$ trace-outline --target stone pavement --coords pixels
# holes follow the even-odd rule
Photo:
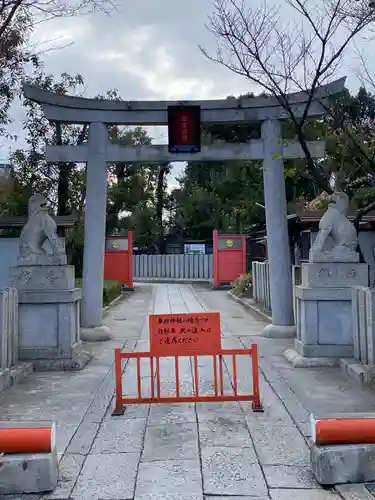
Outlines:
[[[281,355],[291,344],[290,340],[273,340],[260,337],[264,325],[238,304],[229,300],[224,292],[214,292],[202,285],[154,284],[136,284],[135,292],[109,312],[104,323],[111,328],[115,338],[109,342],[88,345],[95,357],[85,370],[74,373],[33,373],[27,380],[0,396],[0,420],[57,422],[58,451],[61,458],[61,479],[54,493],[46,495],[27,495],[2,498],[41,500],[209,500],[267,500],[367,500],[375,498],[362,485],[344,486],[335,491],[320,488],[311,475],[308,465],[309,412],[329,413],[374,411],[375,393],[369,390],[360,390],[352,380],[345,380],[338,368],[310,369],[292,369]],[[222,319],[223,346],[228,348],[248,345],[256,341],[260,347],[261,395],[265,410],[263,414],[252,412],[249,403],[150,405],[128,407],[124,416],[112,417],[114,382],[113,349],[148,351],[148,332],[147,317],[149,313],[198,312],[203,310],[220,311]],[[174,393],[174,365],[168,360],[161,363],[162,394]],[[202,358],[199,364],[199,381],[202,392],[212,391],[211,366],[208,359]],[[192,372],[189,358],[183,358],[180,365],[181,393],[192,392]],[[124,393],[136,394],[135,366],[129,361],[124,374]],[[241,390],[252,383],[245,359],[237,363]],[[146,363],[142,368],[143,395],[150,391],[150,374]],[[230,370],[228,365],[224,386],[229,387]]]

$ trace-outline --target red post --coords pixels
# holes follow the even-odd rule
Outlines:
[[[218,388],[217,371],[217,358],[215,354],[213,357],[213,365],[214,383],[214,390],[215,396],[218,396]]]
[[[320,446],[325,445],[338,445],[343,444],[347,445],[352,444],[364,444],[375,443],[375,419],[373,418],[360,417],[356,418],[331,418],[315,420],[313,416],[311,416],[312,432],[312,439],[314,443]]]
[[[213,288],[219,288],[220,284],[219,279],[219,265],[218,244],[218,231],[214,229],[213,234]]]
[[[128,231],[128,269],[129,269],[128,287],[131,291],[134,287],[133,282],[133,242],[132,231]]]
[[[194,368],[195,390],[195,394],[197,398],[199,395],[199,379],[198,364],[198,360],[197,356],[194,356]]]
[[[155,385],[155,381],[154,374],[155,376],[154,369],[154,358],[152,357],[150,357],[150,365],[151,383],[151,396],[152,400],[154,397]]]
[[[122,397],[122,366],[121,353],[121,349],[117,348],[115,350],[115,391],[116,403],[114,411],[112,412],[112,416],[116,416],[123,415],[125,411],[125,408],[123,404]]]
[[[15,427],[10,425],[9,427],[0,428],[0,453],[6,453],[10,454],[19,453],[31,453],[35,454],[44,453],[50,453],[56,450],[56,428],[54,422],[51,426],[39,427]]]
[[[221,353],[219,356],[219,365],[220,389],[220,395],[223,396],[224,394],[224,384],[223,365],[223,357]]]
[[[176,397],[179,398],[180,396],[180,386],[179,367],[179,360],[178,356],[175,356],[175,369],[176,387]]]
[[[246,273],[247,269],[246,254],[246,236],[242,236],[242,268],[244,273]]]
[[[232,358],[233,373],[233,377],[234,395],[236,396],[238,395],[238,391],[237,372],[237,368],[236,359],[236,355],[233,355]]]
[[[161,395],[161,390],[160,371],[160,358],[158,355],[156,358],[156,376],[157,394],[157,398],[160,399]]]
[[[138,394],[138,398],[141,399],[142,397],[142,382],[141,371],[141,367],[140,358],[138,358],[136,359],[137,367],[137,382]]]
[[[260,399],[259,376],[259,366],[258,351],[258,347],[256,343],[251,345],[252,352],[251,356],[252,360],[252,366],[253,388],[253,393],[254,397],[252,405],[253,412],[264,412]]]

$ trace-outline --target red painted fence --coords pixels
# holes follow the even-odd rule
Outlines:
[[[105,243],[104,272],[104,280],[113,280],[118,281],[132,291],[133,287],[133,253],[132,232],[129,231],[127,236],[118,237],[114,236],[107,237]]]
[[[246,236],[238,235],[221,235],[214,229],[213,236],[213,288],[216,289],[223,285],[228,285],[238,278],[239,275],[246,273]]]

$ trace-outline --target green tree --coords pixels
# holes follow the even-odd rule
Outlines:
[[[155,207],[149,203],[142,203],[137,206],[128,220],[128,228],[132,230],[134,235],[134,245],[143,249],[157,251],[158,233],[157,223],[155,215]]]
[[[109,234],[115,229],[121,226],[120,222],[121,214],[129,212],[133,213],[139,205],[145,206],[146,201],[153,206],[153,199],[155,190],[156,170],[155,165],[123,163],[118,163],[113,165],[109,165],[109,182],[107,212],[107,233]],[[114,144],[137,147],[142,146],[150,146],[152,140],[145,129],[141,127],[132,128],[124,127],[111,127],[109,131],[109,139]]]
[[[172,232],[176,232],[182,237],[187,237],[200,240],[212,237],[212,230],[216,228],[220,229],[223,226],[222,221],[221,204],[216,194],[208,190],[196,183],[191,183],[189,187],[185,189],[184,182],[184,178],[180,180],[181,186],[181,190],[175,190],[173,194],[176,203],[175,218],[173,225]]]
[[[337,187],[345,191],[353,201],[358,210],[355,224],[358,226],[362,216],[375,208],[375,95],[362,88],[353,96],[347,91],[333,102],[326,119],[328,127],[327,142],[327,157],[328,169],[334,177]]]
[[[87,139],[87,127],[62,124],[51,124],[45,119],[40,105],[24,98],[23,103],[26,110],[26,118],[23,125],[27,147],[23,149],[16,149],[10,157],[10,161],[13,170],[14,186],[2,209],[8,213],[24,215],[27,211],[27,201],[32,193],[38,192],[46,197],[54,213],[64,215],[73,211],[82,211],[84,202],[82,196],[84,181],[84,170],[76,164],[63,164],[55,165],[47,163],[45,157],[45,144],[78,145]],[[63,73],[57,81],[52,75],[46,75],[43,71],[39,70],[29,82],[39,87],[60,94],[76,93],[83,85],[83,79],[81,75],[73,76]]]
[[[0,135],[11,138],[7,128],[11,121],[9,114],[10,107],[20,88],[20,84],[25,76],[25,67],[31,64],[32,67],[36,68],[40,65],[37,56],[33,55],[26,48],[30,35],[32,31],[30,14],[25,10],[20,10],[17,14],[13,13],[13,21],[9,20],[9,17],[0,6],[0,84],[1,88],[0,95]]]
[[[82,257],[84,208],[86,199],[86,186],[85,182],[86,172],[85,166],[74,163],[48,164],[45,157],[45,144],[70,145],[78,146],[88,140],[88,125],[75,125],[60,123],[52,124],[45,119],[40,105],[24,98],[23,103],[26,111],[26,118],[23,125],[26,136],[26,148],[15,150],[10,157],[10,161],[13,171],[13,183],[11,187],[0,199],[0,206],[3,213],[15,215],[27,215],[28,198],[34,193],[40,193],[47,199],[52,213],[59,215],[76,214],[78,221],[77,226],[67,234],[67,249],[72,263],[76,265],[77,276],[81,271]],[[70,75],[63,73],[58,80],[42,71],[42,67],[38,69],[28,83],[58,94],[72,94],[80,95],[83,88],[84,82],[81,75]],[[117,98],[117,91],[109,91],[98,98]],[[59,232],[61,236],[65,234],[60,227]]]
[[[165,233],[164,214],[166,207],[167,209],[168,198],[166,194],[167,188],[167,177],[170,173],[171,169],[171,165],[168,163],[164,163],[157,166],[157,175],[155,193],[155,217],[157,225],[158,239],[158,245],[159,253],[164,254],[165,252]]]
[[[263,197],[263,186],[262,163],[258,161],[232,161],[204,163],[189,162],[185,170],[185,174],[180,180],[180,191],[173,193],[174,200],[172,204],[175,218],[175,228],[190,237],[199,238],[211,238],[213,228],[239,233],[248,231],[253,224],[264,221]],[[286,190],[288,202],[294,202],[301,198],[309,200],[314,198],[320,191],[313,177],[306,173],[306,161],[288,161],[285,164]],[[250,124],[214,124],[202,127],[202,143],[210,144],[217,140],[232,143],[239,143],[260,138],[260,124],[248,123]],[[308,140],[319,138],[325,125],[315,120],[306,126],[305,134]],[[286,121],[283,127],[283,138],[293,138],[293,127]],[[254,98],[254,94],[239,97]]]
[[[73,17],[88,14],[98,10],[109,14],[116,7],[111,0],[68,0],[64,1],[26,0],[1,0],[0,5],[0,132],[3,136],[9,136],[6,126],[10,123],[9,109],[16,95],[20,93],[23,80],[26,76],[26,70],[40,67],[38,48],[30,44],[30,36],[41,23],[50,21],[51,19],[63,17]]]
[[[201,163],[189,162],[180,181],[180,189],[173,193],[175,204],[175,226],[187,236],[194,239],[210,239],[213,229],[225,230],[233,232],[246,232],[252,224],[263,217],[259,206],[263,201],[263,190],[261,166],[259,162],[249,162]]]

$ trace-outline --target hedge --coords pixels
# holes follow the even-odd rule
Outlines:
[[[104,280],[103,293],[103,306],[106,306],[110,304],[114,299],[121,295],[121,283],[118,281],[112,281],[106,280],[105,282]],[[78,288],[82,288],[82,279],[77,278],[76,281],[76,287]]]

